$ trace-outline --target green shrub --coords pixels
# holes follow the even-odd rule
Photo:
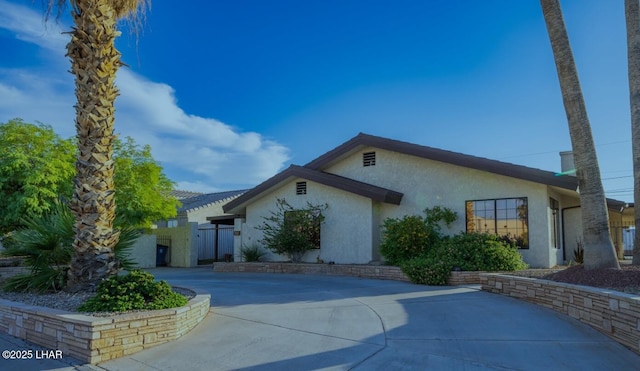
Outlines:
[[[457,268],[463,271],[510,271],[526,269],[527,265],[523,261],[515,246],[495,235],[480,233],[461,233],[449,238],[442,238],[438,244],[421,256],[405,260],[400,263],[401,268],[411,281],[418,284],[435,285],[445,285],[452,269]]]
[[[184,296],[174,292],[166,281],[162,281],[156,282],[152,274],[138,270],[133,270],[126,275],[109,277],[110,278],[101,282],[98,286],[96,295],[88,300],[77,309],[82,312],[115,312],[131,310],[150,310],[171,308],[183,306],[187,304],[187,300]]]
[[[446,285],[448,277],[450,276],[451,268],[451,263],[445,259],[438,258],[435,254],[430,254],[427,256],[418,257],[403,261],[400,265],[400,267],[413,283],[428,285]]]
[[[284,199],[277,199],[276,203],[277,209],[271,212],[270,216],[264,218],[264,222],[255,229],[263,231],[263,238],[261,242],[270,250],[278,254],[286,255],[294,262],[300,262],[307,251],[320,248],[320,227],[324,219],[322,213],[328,206],[327,204],[319,205],[308,203],[306,209],[295,209]]]
[[[243,246],[240,251],[241,255],[243,261],[248,262],[259,262],[262,257],[266,254],[259,245],[255,244],[249,246]]]
[[[393,265],[397,265],[406,260],[424,255],[427,251],[435,246],[444,238],[441,233],[441,228],[440,223],[443,222],[448,226],[457,219],[456,213],[447,208],[437,206],[432,209],[424,209],[425,217],[414,215],[409,215],[405,216],[401,219],[395,218],[387,218],[383,224],[383,232],[382,241],[380,247],[380,253],[384,257],[387,264]]]
[[[8,248],[1,254],[5,256],[24,257],[24,265],[30,269],[30,273],[18,275],[10,278],[4,284],[3,289],[9,291],[35,291],[40,292],[60,290],[66,286],[68,266],[74,253],[72,245],[74,237],[73,227],[74,217],[65,203],[58,201],[53,206],[51,211],[39,217],[26,217],[23,221],[24,228],[17,231],[5,238],[8,243]],[[133,269],[137,265],[129,257],[129,252],[140,233],[132,227],[121,227],[120,232],[120,238],[114,249],[117,258],[121,269]]]
[[[510,271],[526,269],[527,265],[522,259],[515,245],[506,242],[498,236],[490,234],[473,232],[471,233],[460,233],[442,242],[438,249],[438,254],[447,256],[452,266],[463,271]]]

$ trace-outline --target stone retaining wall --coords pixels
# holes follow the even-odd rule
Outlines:
[[[463,271],[452,271],[450,276],[447,280],[447,285],[452,286],[463,285],[480,284],[481,280],[480,275],[486,273],[481,271],[469,271],[471,272]]]
[[[230,263],[222,262],[216,262],[214,265],[214,271],[219,272],[240,272],[263,273],[285,273],[308,274],[339,275],[378,279],[395,280],[399,281],[410,282],[409,278],[403,273],[399,267],[393,266],[367,265],[318,264],[296,263],[256,262],[234,262]],[[446,284],[453,286],[457,285],[480,284],[480,274],[486,272],[463,272],[453,271]]]
[[[381,279],[404,281],[409,282],[408,277],[401,271],[399,267],[391,266],[359,265],[325,264],[320,264],[261,262],[234,262],[230,263],[222,262],[216,262],[214,265],[214,272],[240,272],[263,273],[283,273],[306,274],[340,275],[366,278]]]
[[[210,295],[196,295],[186,306],[170,309],[127,313],[108,317],[95,317],[43,307],[39,307],[0,299],[0,330],[14,336],[54,350],[61,350],[63,354],[93,364],[124,356],[170,341],[177,339],[188,332],[203,320],[209,311],[210,303]]]
[[[5,279],[16,276],[17,275],[30,273],[30,269],[28,267],[20,266],[8,266],[4,267],[0,267],[0,279]]]
[[[637,353],[640,353],[640,296],[631,295],[615,291],[523,277],[518,277],[496,274],[483,274],[481,277],[483,290],[520,299],[549,308],[579,320],[591,326]]]

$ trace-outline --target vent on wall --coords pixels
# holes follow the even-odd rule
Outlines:
[[[296,195],[303,195],[307,194],[307,182],[305,181],[301,182],[297,182],[296,185]]]
[[[374,152],[365,152],[367,153],[363,153],[363,166],[374,166],[376,163],[376,153]]]

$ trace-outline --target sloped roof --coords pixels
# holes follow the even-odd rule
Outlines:
[[[575,191],[578,186],[577,178],[572,176],[556,176],[555,173],[519,165],[464,154],[381,137],[361,133],[348,141],[308,163],[305,167],[316,170],[322,170],[352,152],[362,147],[373,147],[455,165],[484,171],[496,174],[553,186]]]
[[[404,194],[392,190],[328,173],[323,171],[331,165],[363,147],[370,147],[387,150],[436,161],[510,177],[553,186],[573,191],[577,191],[578,183],[577,178],[572,176],[558,176],[553,172],[546,171],[519,165],[464,154],[361,133],[348,141],[320,156],[302,167],[293,165],[228,203],[222,208],[226,212],[237,212],[251,200],[267,190],[293,177],[298,177],[341,189],[380,201],[395,204],[399,204]]]
[[[202,207],[211,204],[225,201],[240,195],[246,192],[248,190],[237,190],[233,191],[229,191],[213,193],[204,194],[200,194],[180,200],[182,206],[178,210],[178,212],[184,212]]]
[[[180,190],[172,190],[169,194],[179,200],[183,200],[184,199],[201,195],[205,193]]]
[[[223,212],[231,212],[235,209],[243,206],[252,199],[267,190],[292,178],[301,178],[336,188],[378,201],[399,205],[404,194],[392,190],[340,176],[295,165],[291,165],[290,167],[269,179],[223,206]]]

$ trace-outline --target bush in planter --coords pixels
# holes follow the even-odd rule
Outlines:
[[[403,261],[422,256],[439,243],[444,238],[441,233],[441,222],[445,223],[447,227],[457,219],[457,214],[450,209],[437,206],[431,209],[424,209],[425,217],[414,215],[406,215],[402,219],[394,218],[388,218],[384,221],[383,230],[382,242],[380,246],[380,253],[385,259],[385,263],[392,265],[399,265]]]
[[[452,267],[456,267],[463,271],[512,271],[525,269],[529,266],[524,262],[515,245],[496,235],[484,233],[470,232],[472,233],[461,233],[443,241],[439,248],[440,254],[445,254],[451,258]]]
[[[4,238],[9,247],[1,254],[5,256],[24,257],[23,265],[30,269],[30,273],[18,275],[8,279],[2,288],[8,291],[35,291],[40,292],[60,290],[66,286],[68,266],[74,253],[72,246],[74,236],[73,229],[74,218],[66,204],[61,201],[57,201],[50,212],[38,217],[26,217],[22,223],[25,227]],[[136,265],[129,257],[129,252],[140,233],[132,227],[120,227],[120,238],[114,249],[117,258],[122,269],[133,269]]]
[[[117,276],[113,276],[101,282],[98,286],[95,296],[89,299],[77,309],[82,312],[115,312],[131,310],[151,310],[172,308],[186,305],[188,301],[183,295],[174,292],[165,280],[156,282],[153,275],[147,272],[136,270],[132,270],[127,275]]]
[[[250,245],[252,246],[243,246],[240,251],[243,262],[259,262],[262,257],[266,254],[259,245],[255,244]]]
[[[328,206],[327,204],[319,205],[308,203],[306,209],[295,209],[284,199],[277,199],[276,203],[277,211],[271,211],[271,215],[264,218],[263,224],[255,228],[264,232],[262,242],[264,246],[275,253],[288,256],[294,262],[300,262],[307,251],[320,248],[320,227],[324,220],[322,213]]]
[[[576,247],[573,252],[574,256],[574,259],[575,263],[579,264],[583,264],[584,262],[584,252],[583,243],[581,238],[580,238],[576,240]]]
[[[446,285],[448,279],[452,268],[451,263],[445,259],[438,258],[435,254],[429,254],[426,256],[418,257],[403,261],[400,265],[401,269],[413,283],[428,285]]]
[[[458,268],[463,271],[510,271],[526,269],[528,265],[523,262],[521,255],[517,252],[517,247],[498,236],[484,233],[461,233],[452,237],[441,239],[438,245],[431,249],[422,256],[402,261],[400,267],[413,283],[435,285],[445,285],[452,269]]]

